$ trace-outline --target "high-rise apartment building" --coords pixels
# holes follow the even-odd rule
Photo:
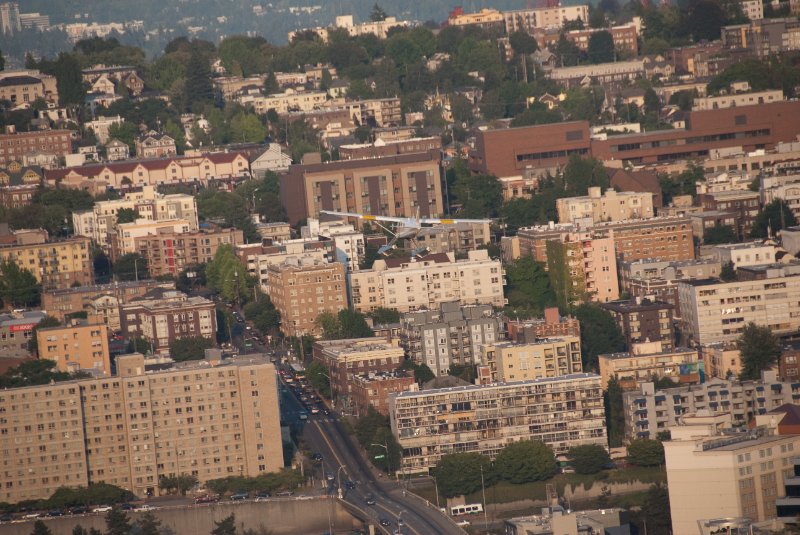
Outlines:
[[[549,445],[557,455],[564,455],[571,447],[588,444],[607,445],[603,396],[599,376],[591,374],[575,374],[559,377],[507,383],[425,390],[395,394],[390,397],[389,410],[392,430],[403,451],[401,472],[424,472],[436,466],[443,455],[459,452],[477,452],[493,458],[510,442],[520,440],[539,440]]]
[[[400,336],[401,344],[414,362],[427,365],[436,375],[446,375],[452,365],[469,366],[480,363],[480,346],[484,344],[492,344],[502,339],[502,317],[496,314],[491,305],[476,305],[462,306],[458,301],[441,303],[436,309],[415,311],[402,314],[401,319]]]
[[[146,259],[150,276],[157,277],[168,275],[175,277],[188,267],[207,263],[213,260],[218,248],[222,245],[229,245],[234,246],[244,243],[243,231],[235,228],[217,228],[186,232],[176,232],[174,228],[161,228],[154,234],[133,238],[133,249]]]
[[[608,302],[619,298],[619,292],[614,240],[610,237],[593,237],[589,231],[565,234],[546,242],[547,260],[547,267],[559,305],[565,308],[584,301]]]
[[[666,378],[674,381],[687,382],[700,382],[698,354],[697,349],[683,348],[667,348],[659,341],[632,344],[630,352],[603,354],[598,356],[599,371],[602,378],[602,383],[604,390],[612,377],[616,377],[625,389],[636,388],[640,382],[650,382],[653,377]]]
[[[269,265],[267,293],[281,316],[281,331],[288,336],[299,336],[307,334],[319,334],[322,330],[316,323],[317,317],[324,312],[337,313],[341,310],[347,308],[347,294],[344,265],[338,262],[330,263],[311,257],[290,258],[280,264]]]
[[[21,25],[19,17],[19,6],[18,2],[5,2],[0,5],[0,32],[4,35],[12,35],[21,31]]]
[[[68,288],[74,285],[89,285],[93,283],[93,270],[90,239],[81,235],[61,240],[22,244],[0,247],[0,261],[13,261],[21,268],[29,270],[42,285],[43,289]]]
[[[503,290],[505,272],[499,260],[492,260],[485,249],[468,252],[468,259],[456,260],[453,254],[430,254],[423,257],[377,259],[370,270],[363,270],[349,274],[352,306],[360,312],[368,312],[380,307],[396,309],[402,313],[422,309],[435,309],[441,302],[458,301],[463,305],[474,304],[488,304],[501,307],[505,304]]]
[[[213,365],[194,362],[164,370],[145,372],[145,358],[135,354],[117,358],[118,376],[62,382],[48,385],[2,390],[0,397],[0,500],[11,503],[48,498],[59,487],[75,487],[104,482],[130,490],[139,497],[161,494],[158,484],[159,476],[191,474],[197,477],[201,485],[209,480],[233,476],[253,476],[283,468],[283,458],[275,367],[265,359],[249,355],[244,359],[227,359]]]
[[[54,361],[58,370],[62,371],[71,372],[82,370],[90,370],[96,373],[110,376],[112,371],[110,362],[108,329],[105,324],[84,320],[74,319],[65,325],[38,329],[36,333],[39,358]]]
[[[580,339],[577,335],[557,338],[547,338],[524,343],[504,342],[482,345],[481,350],[481,364],[489,367],[492,382],[512,382],[543,378],[549,378],[583,372]]]

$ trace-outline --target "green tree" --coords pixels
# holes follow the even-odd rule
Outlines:
[[[466,218],[487,218],[497,216],[502,205],[502,187],[496,176],[484,174],[465,174],[457,177],[450,191],[456,202],[462,206],[458,216]]]
[[[109,129],[109,139],[116,139],[128,145],[131,152],[135,151],[135,141],[138,131],[136,125],[131,122],[125,122],[121,123],[113,123]]]
[[[684,13],[683,27],[684,33],[688,34],[694,41],[706,40],[711,41],[719,39],[721,27],[726,24],[727,17],[725,12],[717,0],[691,0]]]
[[[623,390],[616,376],[612,376],[608,381],[606,389],[604,393],[604,401],[606,412],[606,416],[609,444],[611,448],[621,446],[624,438],[624,428],[625,422],[623,396]]]
[[[552,449],[541,441],[524,440],[509,444],[500,451],[496,458],[495,465],[498,477],[515,484],[519,484],[549,479],[556,471],[556,460]]]
[[[720,244],[733,243],[737,241],[736,233],[733,227],[728,225],[720,225],[718,224],[713,227],[703,230],[703,243],[708,245],[713,244]]]
[[[566,194],[578,196],[587,195],[589,187],[598,186],[605,191],[610,185],[609,178],[601,161],[593,158],[582,158],[576,155],[572,155],[564,169],[563,177]]]
[[[368,313],[368,315],[376,325],[383,325],[397,323],[400,321],[400,313],[395,309],[380,307],[378,308]]]
[[[752,226],[750,236],[754,238],[766,238],[769,232],[774,236],[781,229],[797,225],[798,223],[790,207],[783,199],[776,199],[764,206],[755,219]]]
[[[332,393],[328,373],[324,366],[317,361],[314,361],[306,367],[306,376],[313,387],[323,396],[330,399]]]
[[[588,444],[570,448],[567,455],[570,464],[578,474],[593,474],[599,472],[608,466],[610,462],[610,456],[604,447],[594,444]]]
[[[563,29],[556,44],[554,53],[559,66],[563,67],[576,66],[580,61],[582,57],[582,53],[579,47],[572,41],[568,39]]]
[[[135,533],[138,535],[166,535],[167,531],[163,528],[160,520],[151,512],[146,512],[135,521],[134,526]]]
[[[147,259],[138,253],[127,253],[117,259],[112,268],[113,273],[118,281],[126,281],[143,280],[149,278],[149,268]]]
[[[737,274],[733,262],[727,262],[721,266],[720,279],[725,282],[729,282],[737,280]]]
[[[424,363],[416,364],[411,359],[407,359],[401,364],[400,369],[413,371],[415,380],[420,386],[432,380],[436,377],[430,368]]]
[[[522,68],[523,80],[526,84],[528,81],[528,65],[529,55],[537,51],[538,49],[538,42],[529,33],[522,31],[517,31],[509,35],[509,42],[514,52],[520,57],[520,61]]]
[[[761,372],[770,368],[775,365],[782,351],[782,347],[780,341],[773,333],[769,327],[757,325],[750,321],[744,328],[736,343],[737,348],[740,352],[742,367],[740,375],[740,380],[755,380],[760,379]]]
[[[244,143],[261,143],[265,139],[266,133],[266,128],[256,115],[251,113],[241,112],[233,117],[230,122],[230,133],[233,141]]]
[[[215,528],[211,531],[211,535],[236,535],[236,530],[235,517],[233,513],[222,520],[218,522],[215,521]]]
[[[20,268],[18,264],[11,260],[5,260],[0,263],[0,297],[4,306],[15,308],[32,306],[38,304],[40,297],[40,286],[32,272],[27,269]]]
[[[374,22],[378,22],[383,21],[387,18],[387,14],[383,8],[376,2],[373,6],[370,15],[370,20]]]
[[[176,361],[180,362],[190,360],[202,360],[205,356],[205,350],[214,347],[214,343],[211,339],[200,336],[194,336],[179,338],[171,341],[169,346],[170,356]]]
[[[448,498],[464,494],[469,494],[480,490],[482,486],[481,482],[483,477],[484,487],[493,484],[496,478],[496,473],[492,466],[489,458],[477,453],[455,453],[442,456],[440,460],[432,472],[436,480],[440,492]]]
[[[252,294],[252,289],[256,283],[253,277],[248,275],[246,268],[236,255],[232,246],[227,244],[218,247],[214,260],[207,264],[205,271],[208,287],[218,292],[226,301],[245,300]]]
[[[581,326],[581,346],[585,370],[598,369],[597,358],[600,354],[623,352],[625,348],[625,340],[616,322],[610,313],[596,304],[592,303],[585,303],[575,308],[575,315]]]
[[[33,529],[30,535],[52,535],[51,531],[45,523],[41,520],[37,520],[34,524]]]
[[[335,314],[332,312],[323,312],[316,318],[315,322],[322,331],[322,335],[323,339],[329,340],[370,337],[375,336],[365,319],[364,315],[359,312],[348,309],[344,309]]]
[[[508,307],[515,312],[522,311],[525,315],[531,312],[540,313],[544,308],[555,305],[555,295],[550,284],[550,280],[543,264],[535,261],[529,256],[525,256],[505,266],[507,279],[506,294],[508,301]]]
[[[158,483],[159,488],[171,493],[176,492],[183,496],[198,484],[198,478],[194,475],[185,473],[174,476],[160,476]]]
[[[644,97],[644,108],[647,113],[659,113],[661,109],[661,103],[659,98],[655,91],[652,87],[646,89]]]
[[[190,110],[200,112],[204,106],[213,102],[214,94],[211,82],[211,72],[208,56],[195,49],[191,53],[186,69],[185,98],[187,105]]]
[[[244,308],[244,314],[247,319],[253,322],[254,327],[263,333],[268,333],[273,331],[278,328],[280,321],[280,316],[268,296],[258,293],[258,300],[248,303]]]
[[[704,171],[701,162],[691,161],[684,171],[674,176],[662,175],[660,178],[660,185],[662,189],[663,201],[665,206],[672,202],[673,196],[684,195],[696,195],[696,182],[705,180]]]
[[[105,535],[129,535],[131,530],[131,524],[128,515],[123,510],[115,508],[108,512],[105,517],[106,529]]]
[[[589,62],[595,64],[613,62],[615,59],[615,52],[613,38],[610,32],[606,30],[593,32],[589,38],[588,45],[587,55]]]
[[[0,388],[14,388],[28,386],[43,385],[48,383],[68,380],[72,378],[69,373],[56,371],[56,362],[47,360],[30,360],[22,363],[15,367],[9,369],[4,374],[0,375]]]
[[[131,353],[137,352],[143,354],[148,354],[153,352],[154,348],[152,342],[146,338],[136,336],[129,338],[126,347],[126,352]]]
[[[627,458],[630,463],[640,466],[659,466],[663,465],[665,461],[663,444],[659,440],[645,439],[637,439],[630,442],[627,447]]]
[[[646,519],[648,534],[657,535],[669,535],[672,533],[671,528],[671,514],[669,496],[666,486],[660,483],[656,483],[648,489],[641,511],[642,516]]]
[[[127,208],[123,208],[117,211],[117,224],[130,223],[134,222],[138,217],[138,213],[135,209]]]

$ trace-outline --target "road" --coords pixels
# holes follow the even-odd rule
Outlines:
[[[390,526],[381,528],[387,533],[396,533],[399,528],[403,534],[426,535],[434,533],[461,535],[466,533],[450,519],[439,511],[434,504],[427,505],[425,501],[403,490],[398,483],[384,478],[378,479],[351,437],[344,432],[334,415],[309,415],[302,428],[302,435],[307,445],[313,452],[320,453],[323,459],[319,471],[320,479],[328,472],[334,477],[328,491],[334,493],[340,484],[343,492],[343,500],[364,512],[369,519],[377,525],[382,518],[390,521]],[[295,397],[290,389],[283,393],[285,411],[291,414],[302,409],[298,400],[286,400],[286,396]],[[356,483],[355,488],[345,489],[348,480]],[[372,505],[366,504],[368,497],[373,497],[376,503]]]

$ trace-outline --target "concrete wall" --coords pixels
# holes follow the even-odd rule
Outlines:
[[[214,526],[214,521],[219,521],[231,514],[235,514],[237,528],[240,533],[245,529],[258,529],[262,526],[274,535],[306,533],[323,533],[329,531],[329,517],[335,531],[346,531],[364,528],[364,523],[352,516],[334,499],[316,498],[314,499],[280,499],[257,503],[253,502],[237,503],[225,502],[209,505],[173,507],[155,510],[154,514],[159,518],[164,526],[171,528],[176,535],[204,535],[210,533]],[[70,535],[74,526],[79,524],[88,529],[93,527],[105,532],[104,514],[81,516],[45,519],[45,522],[54,535]],[[0,532],[4,535],[29,535],[32,531],[34,521],[1,525]],[[132,523],[144,513],[129,513]]]

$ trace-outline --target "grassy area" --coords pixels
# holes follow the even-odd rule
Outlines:
[[[559,495],[563,496],[567,484],[574,488],[583,484],[588,491],[594,484],[625,483],[639,481],[645,483],[665,482],[666,476],[662,467],[649,468],[633,467],[620,470],[612,470],[590,475],[570,474],[559,474],[547,481],[541,481],[522,484],[514,484],[506,482],[500,482],[485,489],[487,503],[506,503],[523,500],[542,500],[546,499],[545,488],[548,483],[554,485]],[[428,487],[417,487],[414,492],[432,503],[436,503],[435,491],[432,484]],[[466,496],[466,503],[477,503],[483,501],[481,490]],[[628,493],[623,496],[630,496],[638,493]],[[609,501],[618,497],[612,495]],[[442,497],[441,504],[445,501]]]

